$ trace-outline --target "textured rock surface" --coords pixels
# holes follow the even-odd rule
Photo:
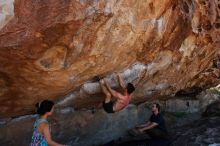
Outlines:
[[[125,139],[132,138],[128,136],[127,131],[132,128],[139,124],[141,124],[148,120],[151,114],[150,108],[152,104],[148,102],[138,105],[140,106],[130,105],[122,111],[114,114],[107,114],[102,110],[97,110],[93,109],[89,110],[84,110],[76,111],[72,108],[67,108],[57,109],[50,121],[52,128],[52,134],[54,139],[63,143],[68,144],[72,146],[91,146],[103,144],[108,142],[112,140],[116,140],[120,138]],[[30,115],[17,118],[11,119],[0,120],[0,145],[5,146],[29,145],[32,133],[33,123],[37,115]],[[166,119],[167,125],[169,127],[176,125],[183,125],[193,120],[198,119],[198,116],[196,116],[188,109],[195,109],[200,110],[195,106],[190,106],[184,110],[182,107],[178,108],[174,111],[171,110],[172,106],[178,102],[175,100],[166,101],[160,102],[162,106],[163,111],[169,111],[164,114]],[[181,103],[187,102],[192,103],[196,102],[193,100],[177,100]]]
[[[118,113],[114,114],[107,114],[102,110],[95,111],[91,110],[83,111],[75,111],[71,108],[66,108],[61,110],[57,110],[51,120],[51,124],[52,134],[54,139],[63,143],[68,144],[72,146],[89,146],[101,144],[108,142],[110,140],[117,139],[127,133],[127,130],[132,128],[139,123],[143,123],[148,118],[151,113],[148,108],[144,105],[138,107],[134,105],[130,105],[129,107],[122,111]],[[14,119],[10,119],[0,122],[0,145],[8,146],[27,145],[30,143],[32,132],[33,123],[36,117],[37,116],[27,116]],[[23,128],[25,124],[25,129]]]
[[[0,0],[0,29],[10,21],[14,16],[14,3],[13,5],[14,0],[6,0],[8,1],[4,0]]]
[[[81,0],[67,0],[63,1],[55,0],[42,1],[28,0],[14,0],[14,17],[11,17],[10,22],[8,16],[13,16],[11,3],[13,1],[7,1],[10,9],[5,12],[11,12],[6,15],[4,10],[8,8],[1,0],[0,7],[0,63],[0,117],[16,116],[31,113],[33,112],[34,104],[38,101],[47,98],[64,100],[62,105],[87,108],[100,104],[103,99],[98,88],[91,86],[89,90],[92,94],[84,92],[84,83],[91,83],[94,76],[98,75],[110,77],[114,71],[123,71],[128,74],[133,65],[137,63],[142,67],[134,75],[140,75],[142,70],[146,69],[133,99],[133,102],[139,102],[168,95],[174,94],[181,90],[190,91],[192,87],[203,88],[217,83],[216,76],[216,69],[209,69],[212,65],[212,61],[216,56],[219,50],[219,31],[220,25],[219,4],[218,0],[207,1],[203,0],[137,0],[91,0],[87,1]],[[132,76],[127,75],[127,80],[133,80]]]
[[[220,121],[219,115],[218,117],[214,117],[204,118],[198,119],[192,122],[185,125],[182,125],[178,127],[173,128],[171,133],[172,137],[172,145],[175,146],[181,145],[182,146],[219,146],[220,144],[220,140],[219,136],[220,132],[220,128],[217,126]],[[144,146],[148,146],[147,142],[145,141],[128,141],[130,142],[125,142],[121,144],[117,145],[117,144],[110,146],[134,146],[139,145]]]
[[[96,110],[94,109],[77,111],[72,108],[57,108],[54,115],[50,120],[53,139],[72,146],[91,146],[103,144],[113,140],[117,140],[121,142],[125,141],[129,141],[135,138],[128,135],[127,131],[132,128],[147,121],[151,113],[150,109],[151,105],[150,101],[137,106],[133,105],[130,105],[122,111],[114,114],[107,114],[102,110]],[[176,99],[164,101],[159,101],[162,108],[162,114],[164,115],[169,132],[171,133],[173,142],[177,145],[198,145],[202,146],[219,142],[219,126],[218,128],[219,117],[214,117],[211,115],[218,115],[220,106],[219,100],[208,106],[205,113],[208,113],[207,117],[201,118],[201,109],[199,108],[202,103],[197,100],[187,98],[189,99]],[[27,116],[22,116],[18,118],[9,118],[0,120],[0,145],[7,146],[27,145],[30,143],[33,125],[36,115],[29,115]],[[172,109],[175,104],[180,106],[176,106],[175,110]]]
[[[220,130],[219,126],[215,126],[219,124],[220,120],[220,118],[218,117],[210,117],[208,118],[202,119],[195,121],[194,122],[183,126],[175,129],[176,130],[173,130],[174,141],[173,143],[174,145],[189,146],[205,146],[210,144],[219,143],[220,143],[220,137],[219,139]]]

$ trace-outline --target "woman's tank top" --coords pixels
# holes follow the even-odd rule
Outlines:
[[[48,146],[48,145],[45,138],[43,134],[41,134],[38,130],[39,125],[44,122],[47,123],[49,122],[45,119],[40,118],[36,120],[34,124],[34,126],[32,138],[30,146]]]

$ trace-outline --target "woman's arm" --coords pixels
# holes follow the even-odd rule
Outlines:
[[[52,140],[51,137],[49,128],[49,124],[45,123],[41,123],[44,125],[42,125],[43,129],[43,134],[49,146],[64,146],[66,145],[59,144]]]

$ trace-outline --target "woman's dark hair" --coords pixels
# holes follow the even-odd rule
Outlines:
[[[160,113],[160,105],[157,103],[152,103],[156,105],[156,107]]]
[[[132,83],[128,83],[127,86],[127,90],[128,94],[130,94],[135,91],[135,88],[133,84]]]
[[[35,107],[36,105],[37,110],[37,114],[42,115],[43,115],[47,112],[50,112],[53,106],[54,106],[54,102],[49,100],[45,100],[41,102],[36,104]]]

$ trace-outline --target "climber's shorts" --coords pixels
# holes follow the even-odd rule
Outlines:
[[[111,101],[107,103],[103,102],[103,109],[108,113],[114,113],[113,109],[113,105],[114,105],[112,101]]]

